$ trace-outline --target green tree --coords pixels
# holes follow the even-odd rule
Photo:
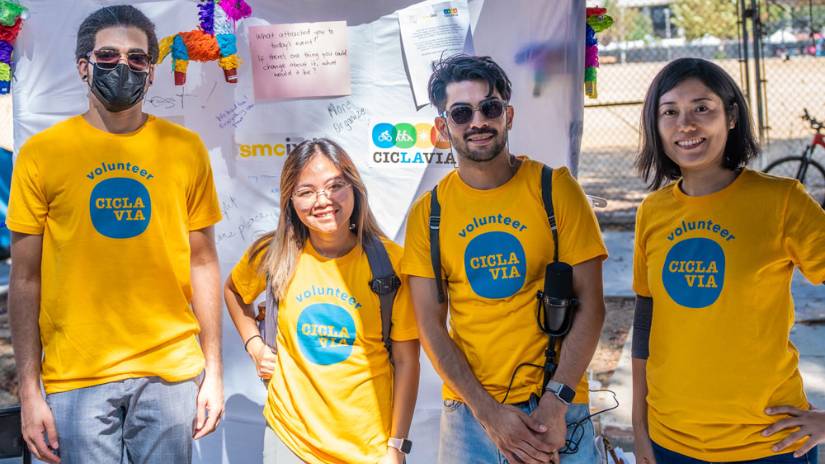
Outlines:
[[[699,38],[709,35],[724,39],[737,38],[737,0],[676,0],[672,5],[674,17],[672,22],[684,31],[685,37],[690,40]]]
[[[653,35],[653,25],[651,17],[642,10],[635,8],[625,8],[623,14],[625,39],[630,41],[643,40]]]
[[[815,31],[822,32],[825,27],[825,4],[820,0],[815,0],[811,3],[806,0],[768,0],[761,10],[761,18],[768,34],[772,33],[782,28],[791,28],[800,32],[810,32],[812,26]]]
[[[643,40],[649,36],[653,36],[653,24],[649,15],[637,8],[627,8],[619,6],[617,0],[604,0],[598,3],[607,9],[607,14],[613,18],[614,22],[613,26],[598,34],[599,43],[606,45],[614,41],[637,40]]]
[[[611,27],[599,34],[599,41],[603,44],[608,44],[615,40],[621,40],[621,36],[620,32],[621,26],[620,11],[616,0],[605,0],[600,5],[607,9],[607,14],[613,18],[614,23]]]

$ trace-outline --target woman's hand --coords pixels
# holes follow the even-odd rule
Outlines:
[[[637,464],[656,464],[656,462],[652,447],[651,441],[647,433],[634,433],[634,452]]]
[[[274,350],[264,343],[260,337],[256,337],[255,339],[251,340],[247,349],[250,356],[255,363],[258,376],[263,379],[270,379],[274,370],[277,357]]]
[[[794,451],[794,457],[802,457],[817,445],[825,441],[825,411],[812,409],[804,410],[789,406],[768,407],[765,412],[770,416],[783,415],[791,416],[774,423],[761,433],[765,436],[769,436],[786,429],[799,428],[783,440],[773,446],[773,451],[778,452],[785,449],[803,438],[808,437],[807,441],[798,449]]]

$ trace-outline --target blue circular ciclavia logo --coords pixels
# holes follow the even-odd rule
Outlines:
[[[703,238],[690,238],[682,241],[674,245],[667,254],[662,271],[662,278],[665,289],[673,300],[680,305],[691,308],[704,308],[714,303],[718,298],[723,288],[725,272],[725,255],[720,245],[711,239]]]
[[[526,268],[525,254],[522,245],[514,236],[504,232],[495,231],[482,234],[474,238],[468,245],[465,251],[464,261],[465,269],[473,291],[481,297],[493,299],[509,297],[521,289],[525,280]]]
[[[300,351],[307,359],[316,364],[323,365],[330,365],[344,361],[350,356],[356,337],[356,330],[354,320],[348,311],[339,306],[326,303],[319,303],[307,306],[298,318],[297,329],[297,338]]]
[[[393,148],[396,143],[397,131],[396,126],[388,123],[379,123],[374,126],[372,133],[373,144],[378,147],[386,149]]]
[[[90,212],[91,220],[96,230],[104,236],[118,239],[135,237],[144,232],[148,226],[151,216],[151,199],[148,191],[145,186],[135,180],[127,178],[111,178],[99,182],[92,191],[90,199]]]
[[[398,135],[398,129],[396,129],[394,125],[384,122],[377,124],[372,128],[372,144],[379,148],[391,148],[395,146],[395,139]]]

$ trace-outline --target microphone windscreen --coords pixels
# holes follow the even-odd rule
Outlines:
[[[563,300],[568,300],[573,298],[573,273],[572,266],[566,263],[560,262],[553,262],[546,267],[544,291],[546,295],[554,299]],[[564,327],[567,311],[571,308],[551,306],[552,307],[545,307],[545,323],[547,328],[552,332],[558,332]]]

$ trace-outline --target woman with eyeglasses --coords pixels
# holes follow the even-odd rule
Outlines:
[[[702,59],[686,58],[673,61],[661,70],[649,88],[642,114],[643,140],[637,165],[652,189],[658,189],[645,199],[637,211],[634,262],[634,291],[638,293],[633,342],[633,421],[637,462],[666,464],[739,462],[744,463],[817,463],[816,445],[825,441],[825,412],[814,410],[806,398],[799,369],[799,353],[788,338],[795,318],[790,288],[794,268],[816,285],[825,281],[825,212],[807,193],[799,181],[767,175],[746,166],[759,153],[746,100],[734,80],[721,67]]]
[[[380,296],[370,287],[374,276],[365,248],[373,240],[381,242],[395,270],[404,251],[382,233],[369,207],[365,187],[350,157],[339,145],[325,138],[303,141],[287,155],[281,176],[280,191],[281,212],[276,229],[255,241],[234,268],[224,287],[228,311],[261,378],[269,379],[264,415],[268,425],[264,442],[264,463],[402,463],[409,448],[408,434],[417,394],[419,371],[419,343],[409,291],[403,275],[392,306],[391,358],[383,341]],[[273,348],[263,342],[251,303],[265,291],[277,301],[277,338]]]

